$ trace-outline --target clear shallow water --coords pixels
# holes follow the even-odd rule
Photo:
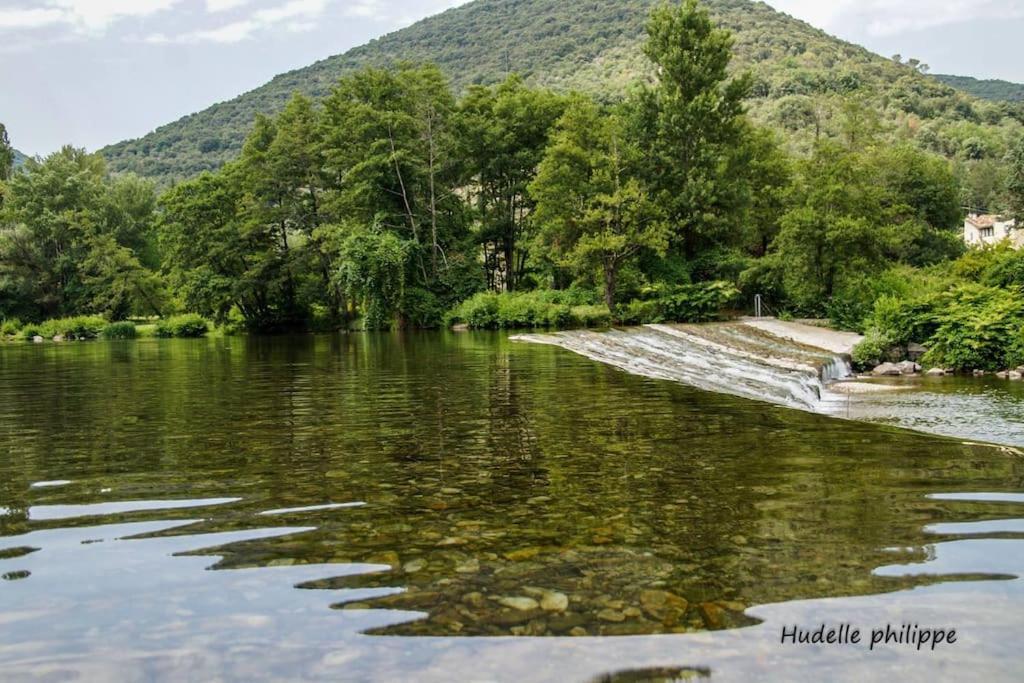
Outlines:
[[[0,346],[0,663],[5,677],[157,678],[451,680],[587,680],[616,671],[662,669],[736,680],[771,674],[780,679],[857,679],[883,670],[921,681],[957,672],[1013,681],[1021,665],[1024,460],[997,449],[828,418],[628,375],[558,349],[511,343],[498,335],[412,335]],[[934,653],[826,648],[813,653],[778,645],[782,625],[856,622],[867,628],[904,620],[960,629],[960,645]]]
[[[948,377],[941,378],[915,377],[881,381],[898,386],[902,390],[861,395],[853,405],[851,417],[876,423],[894,425],[926,432],[1017,447],[1024,447],[1024,382],[1004,380],[992,377],[980,378]]]

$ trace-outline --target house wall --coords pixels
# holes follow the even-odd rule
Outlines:
[[[1024,248],[1024,230],[1014,230],[1015,221],[995,222],[993,226],[993,235],[989,237],[983,237],[980,229],[967,219],[964,228],[964,240],[968,246],[980,246],[997,244],[1009,238],[1012,244],[1018,248]]]

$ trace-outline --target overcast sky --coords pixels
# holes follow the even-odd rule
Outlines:
[[[163,124],[256,87],[276,75],[343,51],[466,0],[0,0],[0,122],[6,123],[14,146],[29,154],[46,154],[66,142],[92,149],[130,137],[138,137]],[[1024,31],[1024,0],[777,0],[768,4],[887,56],[897,53],[922,59],[939,72],[1024,81],[1024,55],[1018,46]]]

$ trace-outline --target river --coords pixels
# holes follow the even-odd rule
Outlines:
[[[979,677],[1014,681],[1022,670],[1018,637],[1024,624],[1024,458],[1000,448],[824,415],[634,375],[554,347],[514,343],[503,334],[412,334],[0,345],[0,669],[5,680],[82,677],[87,680],[370,680],[649,681],[711,676],[723,680],[859,680],[893,671],[903,680]],[[784,626],[816,627],[825,623],[852,623],[866,630],[902,622],[958,631],[957,643],[920,653],[910,647],[786,646],[779,643]]]

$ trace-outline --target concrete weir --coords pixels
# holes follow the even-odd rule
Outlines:
[[[601,332],[581,331],[523,335],[512,338],[519,341],[557,346],[637,375],[680,382],[700,389],[739,396],[808,411],[829,414],[841,413],[849,398],[843,394],[829,390],[834,383],[854,375],[848,356],[860,339],[857,335],[837,332],[804,324],[762,319],[749,319],[734,322],[697,325],[654,325]]]

